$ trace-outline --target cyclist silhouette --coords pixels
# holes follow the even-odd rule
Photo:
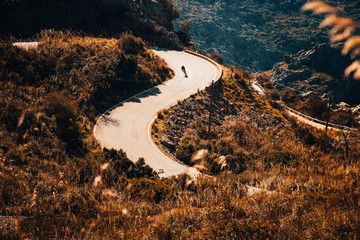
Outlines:
[[[184,66],[182,66],[181,69],[184,73],[186,78],[188,77]]]

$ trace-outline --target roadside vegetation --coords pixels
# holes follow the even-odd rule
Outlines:
[[[81,230],[81,226],[100,213],[98,206],[101,197],[95,187],[93,192],[94,179],[101,174],[100,166],[108,163],[107,177],[100,182],[114,187],[120,181],[127,182],[134,178],[139,179],[143,177],[153,179],[157,176],[141,159],[135,164],[130,161],[123,152],[101,150],[92,135],[92,131],[97,118],[103,111],[127,97],[166,80],[172,77],[172,71],[168,69],[164,61],[147,49],[141,39],[125,33],[120,39],[107,39],[84,37],[72,32],[44,31],[41,35],[41,43],[37,49],[25,51],[6,41],[0,41],[0,95],[2,100],[0,104],[0,215],[24,218],[22,233],[32,238],[48,239],[53,237],[68,238]],[[0,238],[13,238],[12,233],[0,232]],[[142,180],[138,180],[137,184],[142,184]]]
[[[197,168],[203,172],[214,176],[218,179],[236,179],[242,184],[260,187],[274,192],[267,195],[243,196],[236,200],[231,200],[229,206],[222,210],[226,217],[226,209],[232,209],[232,220],[227,219],[228,225],[236,218],[236,224],[218,227],[218,231],[213,231],[210,238],[236,239],[241,238],[259,239],[268,238],[306,239],[317,238],[356,238],[360,233],[358,220],[360,213],[359,174],[359,136],[357,132],[345,131],[341,133],[330,132],[330,137],[325,138],[323,132],[297,123],[276,108],[281,108],[273,101],[267,102],[256,94],[248,85],[250,74],[245,71],[230,66],[225,72],[223,80],[217,87],[223,97],[230,101],[228,106],[222,105],[223,109],[235,105],[238,110],[222,121],[218,121],[217,111],[213,112],[213,125],[209,134],[207,125],[208,109],[201,111],[205,118],[199,117],[199,109],[205,108],[198,103],[207,100],[210,95],[208,91],[201,92],[183,101],[176,106],[162,112],[162,118],[157,120],[155,138],[162,148],[186,164]],[[187,112],[188,120],[186,129],[181,127],[183,111]],[[215,101],[223,101],[216,98],[213,106],[219,106]],[[202,229],[206,229],[206,223],[202,222]],[[199,230],[199,234],[204,234],[206,230]],[[196,215],[205,216],[199,211]],[[180,134],[168,134],[175,131]],[[233,205],[234,202],[241,210]],[[218,192],[219,196],[224,193]]]
[[[208,111],[211,89],[200,91],[173,107],[159,112],[153,128],[153,139],[170,155],[207,174],[194,180],[185,175],[162,179],[140,158],[135,163],[129,160],[123,150],[101,149],[91,133],[98,116],[111,106],[134,94],[164,81],[173,75],[164,62],[147,49],[142,39],[124,33],[119,39],[84,37],[77,33],[50,31],[40,33],[41,44],[36,50],[23,51],[6,41],[0,40],[0,178],[0,239],[274,239],[357,239],[360,235],[360,136],[356,131],[345,130],[339,133],[331,132],[325,138],[323,132],[299,124],[286,115],[276,101],[284,97],[266,81],[267,73],[256,76],[242,69],[231,66],[224,68],[224,77],[214,88],[211,126],[208,132]],[[268,98],[260,96],[248,85],[254,77],[263,78],[265,86],[270,89]],[[246,194],[249,185],[269,190],[269,194]],[[170,18],[176,15],[169,0],[159,1],[167,7]],[[220,55],[212,54],[212,58],[220,63],[224,60]],[[1,224],[4,218],[17,221],[7,225]]]

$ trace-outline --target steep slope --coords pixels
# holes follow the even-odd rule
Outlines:
[[[173,21],[179,14],[170,1],[166,0],[157,1],[147,0],[140,1],[126,0],[117,1],[107,0],[103,1],[99,0],[92,1],[88,0],[71,1],[65,0],[46,1],[42,0],[31,1],[29,0],[16,1],[0,0],[0,21],[7,24],[0,24],[0,35],[7,38],[11,36],[23,39],[32,38],[43,29],[52,29],[59,30],[70,29],[98,36],[106,37],[110,36],[114,37],[118,37],[123,33],[130,32],[153,44],[163,47],[178,49],[182,48],[181,42],[173,31]]]
[[[239,65],[248,69],[251,67],[256,70],[270,70],[274,64],[281,61],[283,56],[291,53],[295,53],[303,49],[307,50],[311,48],[316,44],[328,42],[328,40],[326,32],[318,28],[320,19],[315,17],[309,17],[309,14],[300,12],[300,8],[307,0],[293,0],[287,1],[269,0],[265,1],[255,0],[236,1],[228,0],[173,0],[174,4],[179,10],[182,16],[176,21],[179,23],[186,20],[190,22],[190,33],[194,38],[194,42],[196,47],[209,53],[216,52],[224,56],[226,64],[230,64]],[[328,2],[333,5],[341,7],[347,14],[356,21],[360,20],[359,14],[360,4],[358,0],[349,0],[343,1],[333,0]]]
[[[291,88],[303,95],[316,95],[319,97],[330,98],[333,103],[345,102],[354,105],[360,104],[360,82],[353,79],[344,79],[344,72],[346,68],[351,62],[350,56],[343,56],[341,53],[341,46],[337,44],[332,45],[328,44],[322,44],[314,47],[308,51],[303,50],[295,54],[286,56],[284,58],[284,62],[281,62],[275,65],[272,71],[271,80],[279,90]]]

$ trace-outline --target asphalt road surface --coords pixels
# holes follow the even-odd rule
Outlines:
[[[178,51],[153,51],[164,59],[175,72],[175,77],[163,84],[128,99],[109,110],[101,116],[95,126],[94,133],[101,146],[106,148],[123,149],[131,160],[135,162],[141,157],[145,157],[145,162],[156,171],[163,170],[160,177],[166,177],[183,173],[187,173],[192,176],[196,176],[198,172],[196,169],[185,166],[171,159],[162,153],[151,140],[150,133],[150,126],[158,111],[167,108],[194,93],[199,89],[203,89],[219,76],[220,69],[213,63],[195,55]],[[181,66],[185,66],[188,78],[181,70]]]

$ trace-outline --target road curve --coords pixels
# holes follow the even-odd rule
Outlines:
[[[196,176],[198,173],[195,169],[185,166],[171,159],[162,153],[151,140],[150,133],[150,126],[158,111],[169,107],[178,101],[188,97],[199,89],[203,89],[210,84],[212,80],[217,80],[221,74],[221,68],[214,62],[189,53],[177,51],[153,51],[158,55],[164,59],[175,72],[175,77],[163,84],[136,95],[118,104],[110,109],[100,117],[95,126],[94,131],[95,137],[102,147],[106,148],[123,149],[131,160],[135,162],[140,157],[144,157],[147,164],[156,171],[162,168],[164,172],[159,175],[162,177],[166,177],[183,173],[187,173],[192,176]],[[182,65],[186,67],[188,78],[186,78],[181,70]]]

